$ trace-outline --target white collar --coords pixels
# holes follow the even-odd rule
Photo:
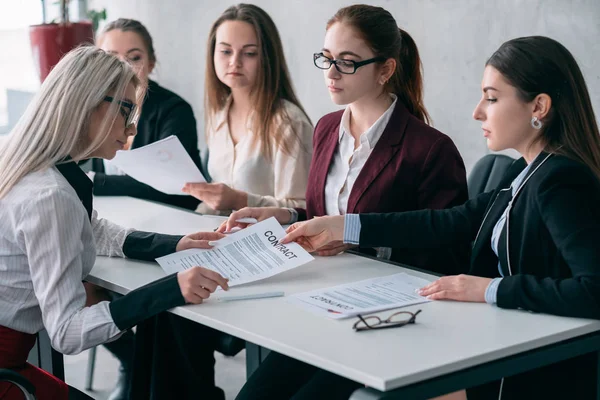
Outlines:
[[[367,131],[361,134],[360,139],[361,144],[367,143],[370,149],[375,147],[390,119],[397,102],[397,96],[394,94],[390,94],[393,100],[392,104],[390,106]],[[340,124],[338,141],[341,142],[345,134],[351,137],[349,126],[351,112],[350,107],[346,107],[342,116]]]

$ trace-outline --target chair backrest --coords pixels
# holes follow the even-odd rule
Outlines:
[[[510,167],[516,160],[508,156],[500,154],[488,154],[480,159],[474,166],[467,180],[468,188],[469,198],[473,198],[482,193],[496,189],[505,174]]]
[[[22,392],[24,396],[25,400],[35,400],[35,388],[32,383],[28,380],[22,375],[12,370],[8,369],[0,369],[0,381],[10,382],[19,388]]]

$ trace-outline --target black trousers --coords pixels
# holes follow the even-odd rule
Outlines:
[[[237,397],[236,400],[274,400],[278,399],[309,400],[326,400],[348,399],[352,393],[363,385],[357,383],[272,351],[259,368],[248,380]],[[596,400],[596,383],[597,359],[596,354],[589,354],[535,370],[504,378],[501,400],[529,400],[534,399],[557,400],[571,399],[584,400]],[[491,382],[467,390],[469,400],[499,400],[500,381]]]
[[[215,362],[214,353],[218,332],[212,329],[167,312],[163,312],[137,326],[133,373],[132,377],[131,400],[164,400],[179,399],[224,400],[224,392],[219,388],[215,386],[214,373],[214,366]]]
[[[250,377],[236,398],[238,400],[277,400],[292,399],[297,400],[304,399],[317,400],[321,399],[326,400],[347,400],[354,391],[363,385],[278,353],[271,352],[256,371]]]

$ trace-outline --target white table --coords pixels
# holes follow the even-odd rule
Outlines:
[[[391,394],[432,396],[494,379],[588,352],[600,350],[600,321],[558,317],[519,311],[504,310],[484,304],[449,302],[434,302],[406,308],[411,311],[422,309],[416,324],[401,328],[357,333],[352,330],[353,320],[331,320],[308,312],[279,298],[231,302],[219,302],[211,298],[203,304],[174,308],[173,313],[364,384],[371,388],[358,390],[352,398],[377,398]],[[286,295],[404,271],[433,281],[434,276],[356,255],[345,254],[334,257],[316,257],[315,261],[272,278],[243,287],[231,288],[231,294],[283,290]],[[143,230],[182,234],[213,229],[219,225],[223,218],[202,216],[181,210],[131,198],[98,197],[94,201],[100,216],[120,224]],[[115,258],[99,257],[88,281],[123,294],[165,275],[157,264]]]

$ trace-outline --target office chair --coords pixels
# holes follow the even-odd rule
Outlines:
[[[0,381],[9,382],[13,384],[19,388],[22,392],[24,396],[25,400],[36,400],[35,392],[35,388],[31,382],[22,375],[14,371],[7,369],[0,369]]]
[[[494,190],[500,183],[506,172],[516,160],[508,156],[500,154],[487,154],[478,161],[474,166],[467,180],[469,198],[471,199],[482,193]]]

